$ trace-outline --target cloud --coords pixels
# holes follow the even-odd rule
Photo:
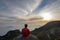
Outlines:
[[[12,10],[13,13],[17,15],[20,14],[20,16],[23,15],[24,17],[24,14],[28,14],[32,12],[38,5],[41,0],[16,0],[18,1],[14,0],[15,1],[12,0],[8,0],[10,1],[6,1],[4,2],[8,8],[8,9]]]
[[[44,11],[52,11],[52,12],[57,9],[59,8],[60,9],[59,5],[60,6],[59,2],[60,4],[60,0],[58,0],[53,3],[47,5],[41,10]]]
[[[38,6],[37,6],[33,12],[33,14],[37,14],[46,6],[55,2],[56,1],[58,0],[42,0],[41,3],[40,2]]]
[[[60,20],[59,16],[60,18],[59,14],[60,16],[60,0],[56,0],[55,2],[47,4],[44,8],[41,9],[43,10],[39,10],[39,14],[37,15],[44,13],[42,14],[46,13],[50,13],[54,19],[54,20],[58,19],[56,20]]]
[[[32,13],[32,14],[29,15],[33,16],[37,16],[35,15],[41,16],[41,14],[47,13],[51,14],[53,19],[56,20],[60,20],[59,16],[60,18],[60,0],[50,0],[46,1],[48,0],[43,0]],[[48,2],[45,4],[43,3]],[[42,6],[43,6],[43,7],[42,8]],[[33,19],[34,19],[34,18],[33,17]],[[37,17],[37,19],[38,19],[38,18]],[[39,20],[40,20],[40,19],[39,18]]]
[[[38,20],[43,18],[32,18],[28,20],[31,20],[29,21],[34,20]]]

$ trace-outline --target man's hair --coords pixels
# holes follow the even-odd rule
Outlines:
[[[26,27],[29,25],[25,24],[25,28]]]

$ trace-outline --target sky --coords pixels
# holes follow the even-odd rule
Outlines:
[[[34,30],[34,29],[39,27],[45,24],[47,21],[55,21],[55,20],[60,20],[60,0],[0,0],[0,35],[3,35],[6,34],[10,30],[20,29],[21,30],[24,26],[25,23],[27,23],[30,26],[28,27],[30,30]],[[49,19],[49,20],[46,20],[46,19]],[[45,16],[46,15],[46,16]],[[47,15],[48,15],[48,16]],[[46,16],[47,16],[47,17]],[[50,19],[49,18],[50,18]],[[45,19],[45,20],[44,19]]]

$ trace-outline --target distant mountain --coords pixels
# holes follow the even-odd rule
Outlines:
[[[33,30],[31,33],[37,36],[39,39],[44,40],[55,40],[60,38],[60,21],[53,21],[51,22],[50,22],[40,28]]]
[[[6,34],[0,38],[0,40],[13,40],[13,38],[14,38],[21,34],[19,30],[10,30],[12,31],[8,31],[7,34]]]

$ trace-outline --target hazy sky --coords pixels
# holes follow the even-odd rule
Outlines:
[[[0,0],[0,35],[2,35],[6,33],[7,31],[17,29],[21,29],[24,25],[25,23],[29,24],[29,26],[30,30],[34,30],[32,29],[37,28],[37,25],[39,28],[40,25],[46,22],[46,20],[42,20],[45,18],[41,15],[43,14],[47,14],[45,13],[50,14],[47,16],[51,15],[51,19],[49,20],[60,20],[60,0]]]

